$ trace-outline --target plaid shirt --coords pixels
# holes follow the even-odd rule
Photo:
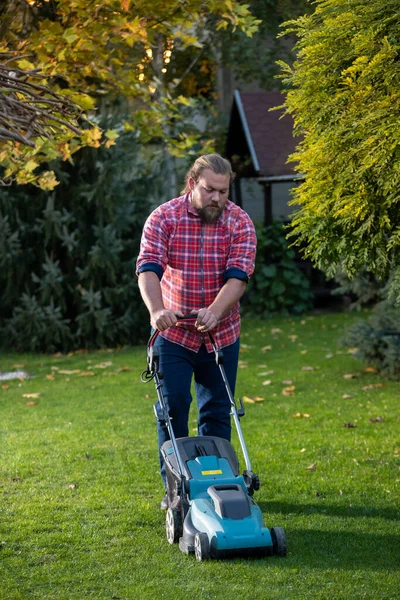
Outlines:
[[[245,211],[228,200],[223,212],[215,224],[204,224],[192,205],[188,194],[163,204],[153,211],[145,223],[141,243],[140,253],[137,260],[137,274],[146,271],[154,271],[160,277],[164,307],[185,314],[210,306],[228,278],[237,278],[247,282],[254,270],[256,247],[256,237],[253,223]],[[164,330],[161,335],[166,339],[197,352],[205,342],[208,352],[213,351],[208,336],[198,332],[193,323],[178,322],[177,326]],[[234,343],[240,334],[240,323],[239,302],[237,302],[212,331],[217,347],[222,348]]]

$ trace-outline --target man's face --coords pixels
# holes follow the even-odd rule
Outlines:
[[[188,181],[191,192],[191,199],[192,205],[198,212],[204,223],[215,223],[223,211],[228,198],[230,179],[229,175],[216,174],[210,169],[205,169],[196,183],[192,177]]]

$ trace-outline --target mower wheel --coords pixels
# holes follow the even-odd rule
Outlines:
[[[284,557],[287,555],[287,551],[286,536],[283,528],[279,527],[275,527],[270,530],[272,540],[273,544],[273,554],[279,556]]]
[[[201,561],[206,560],[210,558],[210,549],[209,540],[207,534],[202,532],[195,533],[194,543],[196,560]]]
[[[182,525],[182,520],[180,511],[172,508],[168,508],[166,515],[166,533],[167,539],[170,544],[178,543],[181,536],[183,532]]]

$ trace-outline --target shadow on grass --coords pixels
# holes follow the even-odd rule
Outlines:
[[[286,526],[289,555],[291,559],[287,564],[293,567],[293,560],[314,569],[327,569],[331,568],[347,570],[367,569],[371,571],[400,571],[400,535],[380,533],[377,524],[370,528],[370,532],[351,531],[352,518],[382,518],[389,521],[399,521],[399,512],[394,509],[378,509],[359,506],[347,507],[330,506],[323,504],[300,505],[292,504],[260,502],[259,506],[263,511],[266,525],[270,527],[281,525],[278,515],[304,516],[319,514],[330,517],[349,519],[347,523],[336,522],[330,531],[315,529],[299,529],[293,522],[293,528]]]
[[[327,516],[346,518],[362,518],[366,517],[373,518],[378,518],[400,522],[400,510],[392,508],[379,508],[364,506],[342,506],[326,504],[322,499],[320,502],[312,504],[293,504],[278,502],[270,502],[266,501],[257,503],[265,514],[272,513],[278,513],[286,515],[305,515],[320,514]]]

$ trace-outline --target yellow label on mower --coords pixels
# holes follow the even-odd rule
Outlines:
[[[202,471],[202,475],[213,475],[222,474],[222,470],[211,470],[207,471]]]

